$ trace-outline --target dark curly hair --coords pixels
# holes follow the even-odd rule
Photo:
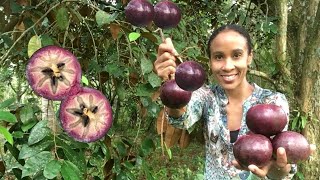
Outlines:
[[[248,53],[251,53],[252,49],[252,45],[251,38],[249,34],[243,27],[236,24],[226,24],[228,25],[224,25],[215,30],[214,30],[209,39],[207,46],[207,50],[209,58],[210,60],[211,56],[211,52],[210,48],[212,40],[221,32],[225,30],[232,30],[237,32],[243,36],[247,41],[248,51]]]

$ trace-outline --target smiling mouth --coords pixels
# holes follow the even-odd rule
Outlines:
[[[238,72],[237,74],[227,75],[221,75],[222,79],[227,82],[231,82],[231,81],[235,80],[236,76],[237,78]]]

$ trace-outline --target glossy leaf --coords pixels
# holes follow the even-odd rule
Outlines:
[[[72,163],[73,162],[68,161],[64,161],[61,167],[61,174],[64,180],[81,180],[83,179],[80,171],[77,166]]]
[[[5,111],[0,111],[0,121],[2,120],[10,123],[14,123],[17,122],[16,116],[9,112]]]
[[[49,162],[48,162],[45,167],[43,173],[44,176],[48,179],[52,179],[56,177],[59,173],[61,169],[61,163],[57,160],[53,160]]]
[[[35,155],[41,152],[46,149],[46,148],[50,146],[50,144],[53,144],[53,142],[45,141],[47,142],[43,142],[35,145],[29,146],[26,144],[23,145],[20,151],[19,155],[19,159],[26,159]]]
[[[8,107],[16,101],[16,99],[15,98],[11,98],[9,99],[8,99],[0,103],[0,109],[3,109]]]
[[[31,131],[28,141],[28,145],[31,145],[36,143],[40,141],[46,137],[46,136],[50,134],[50,130],[47,126],[47,121],[45,120],[41,120],[43,121],[40,121],[35,125]]]
[[[47,163],[52,160],[53,160],[53,156],[52,156],[51,152],[47,151],[43,151],[27,159],[24,166],[22,170],[22,178],[28,176],[32,176],[39,172],[40,171],[42,171]]]

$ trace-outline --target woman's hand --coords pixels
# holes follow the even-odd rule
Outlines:
[[[251,171],[251,172],[259,177],[263,178],[267,176],[273,179],[280,179],[286,176],[290,172],[291,168],[291,164],[287,164],[287,158],[286,153],[284,148],[281,147],[277,149],[277,158],[276,160],[272,160],[265,166],[260,168],[255,165],[249,165],[248,167],[244,167],[242,166],[235,160],[232,161],[232,164],[238,169],[249,171]],[[316,149],[316,145],[310,145],[310,154],[314,153]]]
[[[174,47],[172,42],[170,38],[167,38],[163,43],[159,45],[157,57],[156,61],[154,63],[154,70],[157,75],[164,80],[166,80],[170,79],[170,76],[175,73],[176,69],[176,59],[175,55],[177,55],[178,54]]]

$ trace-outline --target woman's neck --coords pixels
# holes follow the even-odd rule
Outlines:
[[[249,82],[245,80],[244,82],[240,84],[237,88],[230,90],[225,90],[227,96],[229,101],[229,103],[243,103],[252,93],[254,89],[254,88]]]

